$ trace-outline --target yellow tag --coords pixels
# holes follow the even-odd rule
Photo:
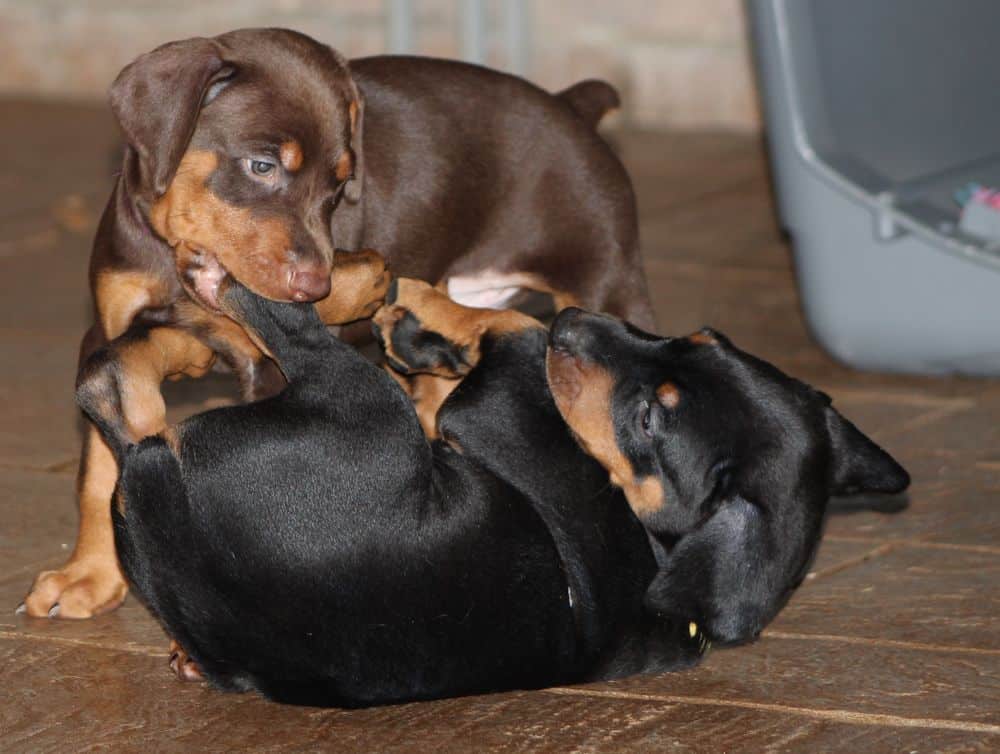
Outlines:
[[[694,622],[689,622],[689,634],[691,638],[695,637],[698,631],[698,625]]]

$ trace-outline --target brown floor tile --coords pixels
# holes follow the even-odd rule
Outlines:
[[[77,512],[75,500],[75,475],[71,473],[51,473],[27,471],[16,469],[0,469],[0,519],[3,523],[0,533],[0,583],[7,581],[26,566],[68,556],[74,541],[77,522]],[[17,604],[9,605],[0,598],[0,623],[8,607],[12,610]]]
[[[944,528],[955,512],[942,503],[946,493],[945,483],[925,480],[914,473],[914,481],[904,497],[908,500],[908,507],[900,511],[888,513],[864,510],[831,515],[827,521],[826,536],[836,538],[861,538],[869,540],[904,540],[925,538],[936,532],[948,531]],[[906,466],[906,458],[900,454],[898,459]],[[872,503],[881,503],[880,499],[872,497]]]
[[[631,678],[605,686],[615,689],[646,694],[715,699],[785,706],[810,710],[836,710],[872,715],[890,715],[904,718],[988,723],[998,723],[997,712],[1000,708],[1000,651],[976,654],[921,651],[894,646],[780,638],[765,638],[749,646],[711,651],[700,667],[690,671],[663,676]],[[846,651],[850,652],[851,662],[843,662]]]
[[[980,400],[966,410],[949,412],[937,417],[929,416],[927,420],[907,433],[906,441],[907,447],[926,452],[942,451],[947,454],[959,454],[970,463],[995,460],[1000,446],[1000,400]]]
[[[8,100],[0,100],[0,121],[3,125],[4,138],[0,144],[0,187],[4,200],[0,213],[0,228],[10,228],[9,220],[34,215],[40,224],[59,212],[62,199],[74,194],[85,199],[86,211],[98,216],[110,190],[112,173],[118,169],[119,134],[107,106]],[[11,238],[1,233],[0,238]]]
[[[86,271],[94,225],[110,188],[117,133],[104,106],[0,102],[0,280],[6,281],[0,301],[0,406],[0,678],[6,701],[0,708],[0,748],[10,751],[256,749],[579,751],[637,750],[983,751],[1000,749],[997,636],[1000,517],[1000,381],[865,374],[837,364],[816,346],[802,317],[789,250],[776,224],[759,138],[718,134],[613,134],[637,187],[643,251],[661,329],[678,334],[711,323],[745,347],[832,394],[839,409],[900,458],[915,477],[910,508],[896,515],[862,512],[832,516],[811,576],[759,644],[715,653],[695,672],[578,688],[491,696],[352,712],[291,709],[176,682],[167,671],[164,634],[133,598],[115,613],[85,623],[32,620],[12,614],[38,568],[61,564],[76,533],[72,475],[80,443],[72,390],[79,339],[91,320]],[[208,379],[167,386],[171,420],[235,396],[232,378],[215,374]],[[60,473],[29,471],[54,466]]]
[[[56,649],[61,647],[98,648],[120,652],[137,653],[154,657],[165,667],[168,660],[168,637],[140,603],[130,596],[122,606],[113,612],[86,620],[56,620],[45,618],[32,618],[14,613],[14,609],[24,597],[33,580],[34,572],[0,583],[0,637],[13,640],[28,641]],[[60,565],[64,559],[58,558],[44,566],[51,567]]]
[[[607,692],[606,699],[621,698],[666,703],[684,701],[658,721],[664,729],[628,748],[637,751],[755,752],[762,751],[825,752],[987,752],[998,743],[998,725],[978,723],[956,723],[954,728],[931,727],[922,720],[861,715],[842,715],[838,712],[815,710],[807,712],[781,705],[731,702],[723,700],[705,699],[697,703],[669,695],[654,695]],[[547,693],[604,695],[584,689],[574,688]]]
[[[60,233],[50,248],[0,257],[0,274],[3,280],[12,282],[4,286],[4,294],[0,299],[0,343],[6,345],[7,339],[18,334],[39,334],[64,337],[77,346],[93,320],[87,276],[90,240]],[[74,359],[69,366],[74,370],[76,365]]]
[[[686,205],[709,202],[718,194],[760,179],[762,163],[759,138],[755,137],[721,133],[647,132],[630,131],[626,134],[612,134],[611,139],[632,179],[641,214],[647,215]]]
[[[65,463],[79,454],[79,418],[73,395],[78,343],[61,336],[47,336],[35,332],[1,332],[0,357],[4,364],[4,371],[0,378],[0,403],[3,407],[3,420],[0,424],[0,467],[14,467],[42,469]]]
[[[787,711],[714,703],[688,705],[640,694],[606,694],[589,688],[497,695],[355,711],[317,710],[269,705],[253,695],[223,694],[199,685],[178,683],[166,670],[161,658],[29,641],[0,640],[0,681],[14,691],[0,711],[5,748],[15,751],[52,752],[78,748],[111,748],[117,751],[257,750],[278,751],[335,747],[337,751],[633,751],[715,751],[787,746],[824,751],[897,750],[930,743],[938,751],[1000,744],[1000,727],[982,729],[912,728],[905,719],[855,721]]]
[[[835,574],[817,580],[797,592],[772,626],[775,631],[821,634],[912,642],[949,647],[1000,650],[1000,636],[996,621],[1000,608],[1000,553],[960,549],[930,549],[901,544],[887,553]]]
[[[820,578],[861,562],[879,548],[882,544],[865,541],[840,541],[828,538],[824,538],[821,542],[817,555],[807,576],[806,587],[816,578]]]

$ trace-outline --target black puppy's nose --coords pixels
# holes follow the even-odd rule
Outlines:
[[[585,313],[582,309],[575,307],[569,307],[559,312],[552,324],[550,330],[550,345],[557,350],[573,350],[579,338],[579,326]]]

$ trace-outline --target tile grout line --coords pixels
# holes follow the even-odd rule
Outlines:
[[[766,639],[800,640],[824,641],[869,646],[895,648],[917,651],[927,651],[966,654],[988,656],[1000,656],[1000,649],[995,649],[949,645],[943,645],[888,639],[837,635],[801,633],[781,631],[773,631],[768,629],[761,634],[761,638]]]
[[[33,473],[56,474],[64,474],[75,473],[79,464],[79,456],[74,457],[42,466],[27,465],[0,461],[0,469],[7,470],[32,472]]]
[[[753,175],[730,182],[723,186],[706,189],[700,192],[694,192],[661,205],[646,208],[649,214],[654,214],[685,209],[701,204],[705,201],[730,194],[740,194],[747,188],[761,182],[761,176]],[[640,207],[640,215],[642,211]]]
[[[570,687],[559,687],[541,690],[545,693],[556,695],[593,697],[701,706],[729,707],[788,714],[850,724],[884,727],[927,729],[939,729],[994,734],[1000,735],[1000,725],[979,722],[928,718],[911,718],[890,714],[857,712],[840,709],[825,710],[781,704],[753,702],[742,700],[729,700],[705,697],[594,690]]]
[[[901,436],[954,415],[971,410],[975,405],[969,407],[957,405],[943,406],[923,412],[891,429],[875,432],[871,436],[879,442],[897,438]]]
[[[49,636],[34,634],[26,634],[21,632],[7,630],[12,624],[0,624],[0,639],[26,641],[35,641],[94,649],[122,653],[152,657],[166,657],[165,651],[142,645],[111,645],[104,643],[58,636]]]
[[[890,544],[894,546],[907,546],[917,548],[970,552],[983,554],[1000,555],[1000,548],[988,545],[976,545],[956,543],[938,542],[916,539],[904,539],[882,540],[873,538],[836,535],[824,535],[823,539],[833,541],[855,543]]]
[[[925,409],[925,413],[945,409],[950,409],[958,411],[974,408],[978,402],[974,399],[965,397],[943,396],[937,396],[912,390],[898,391],[887,389],[836,387],[831,387],[830,391],[836,401],[857,401],[863,403],[872,403],[883,404],[887,402],[894,406],[902,406]],[[924,415],[923,413],[909,421],[912,421]]]
[[[807,582],[811,582],[838,573],[865,562],[874,559],[897,549],[898,545],[893,542],[886,542],[859,556],[842,561],[828,567],[820,571],[810,572],[807,578]]]

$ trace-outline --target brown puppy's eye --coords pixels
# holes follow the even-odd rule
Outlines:
[[[256,176],[265,177],[272,175],[276,167],[274,163],[269,162],[262,160],[251,159],[249,162],[250,171]]]

